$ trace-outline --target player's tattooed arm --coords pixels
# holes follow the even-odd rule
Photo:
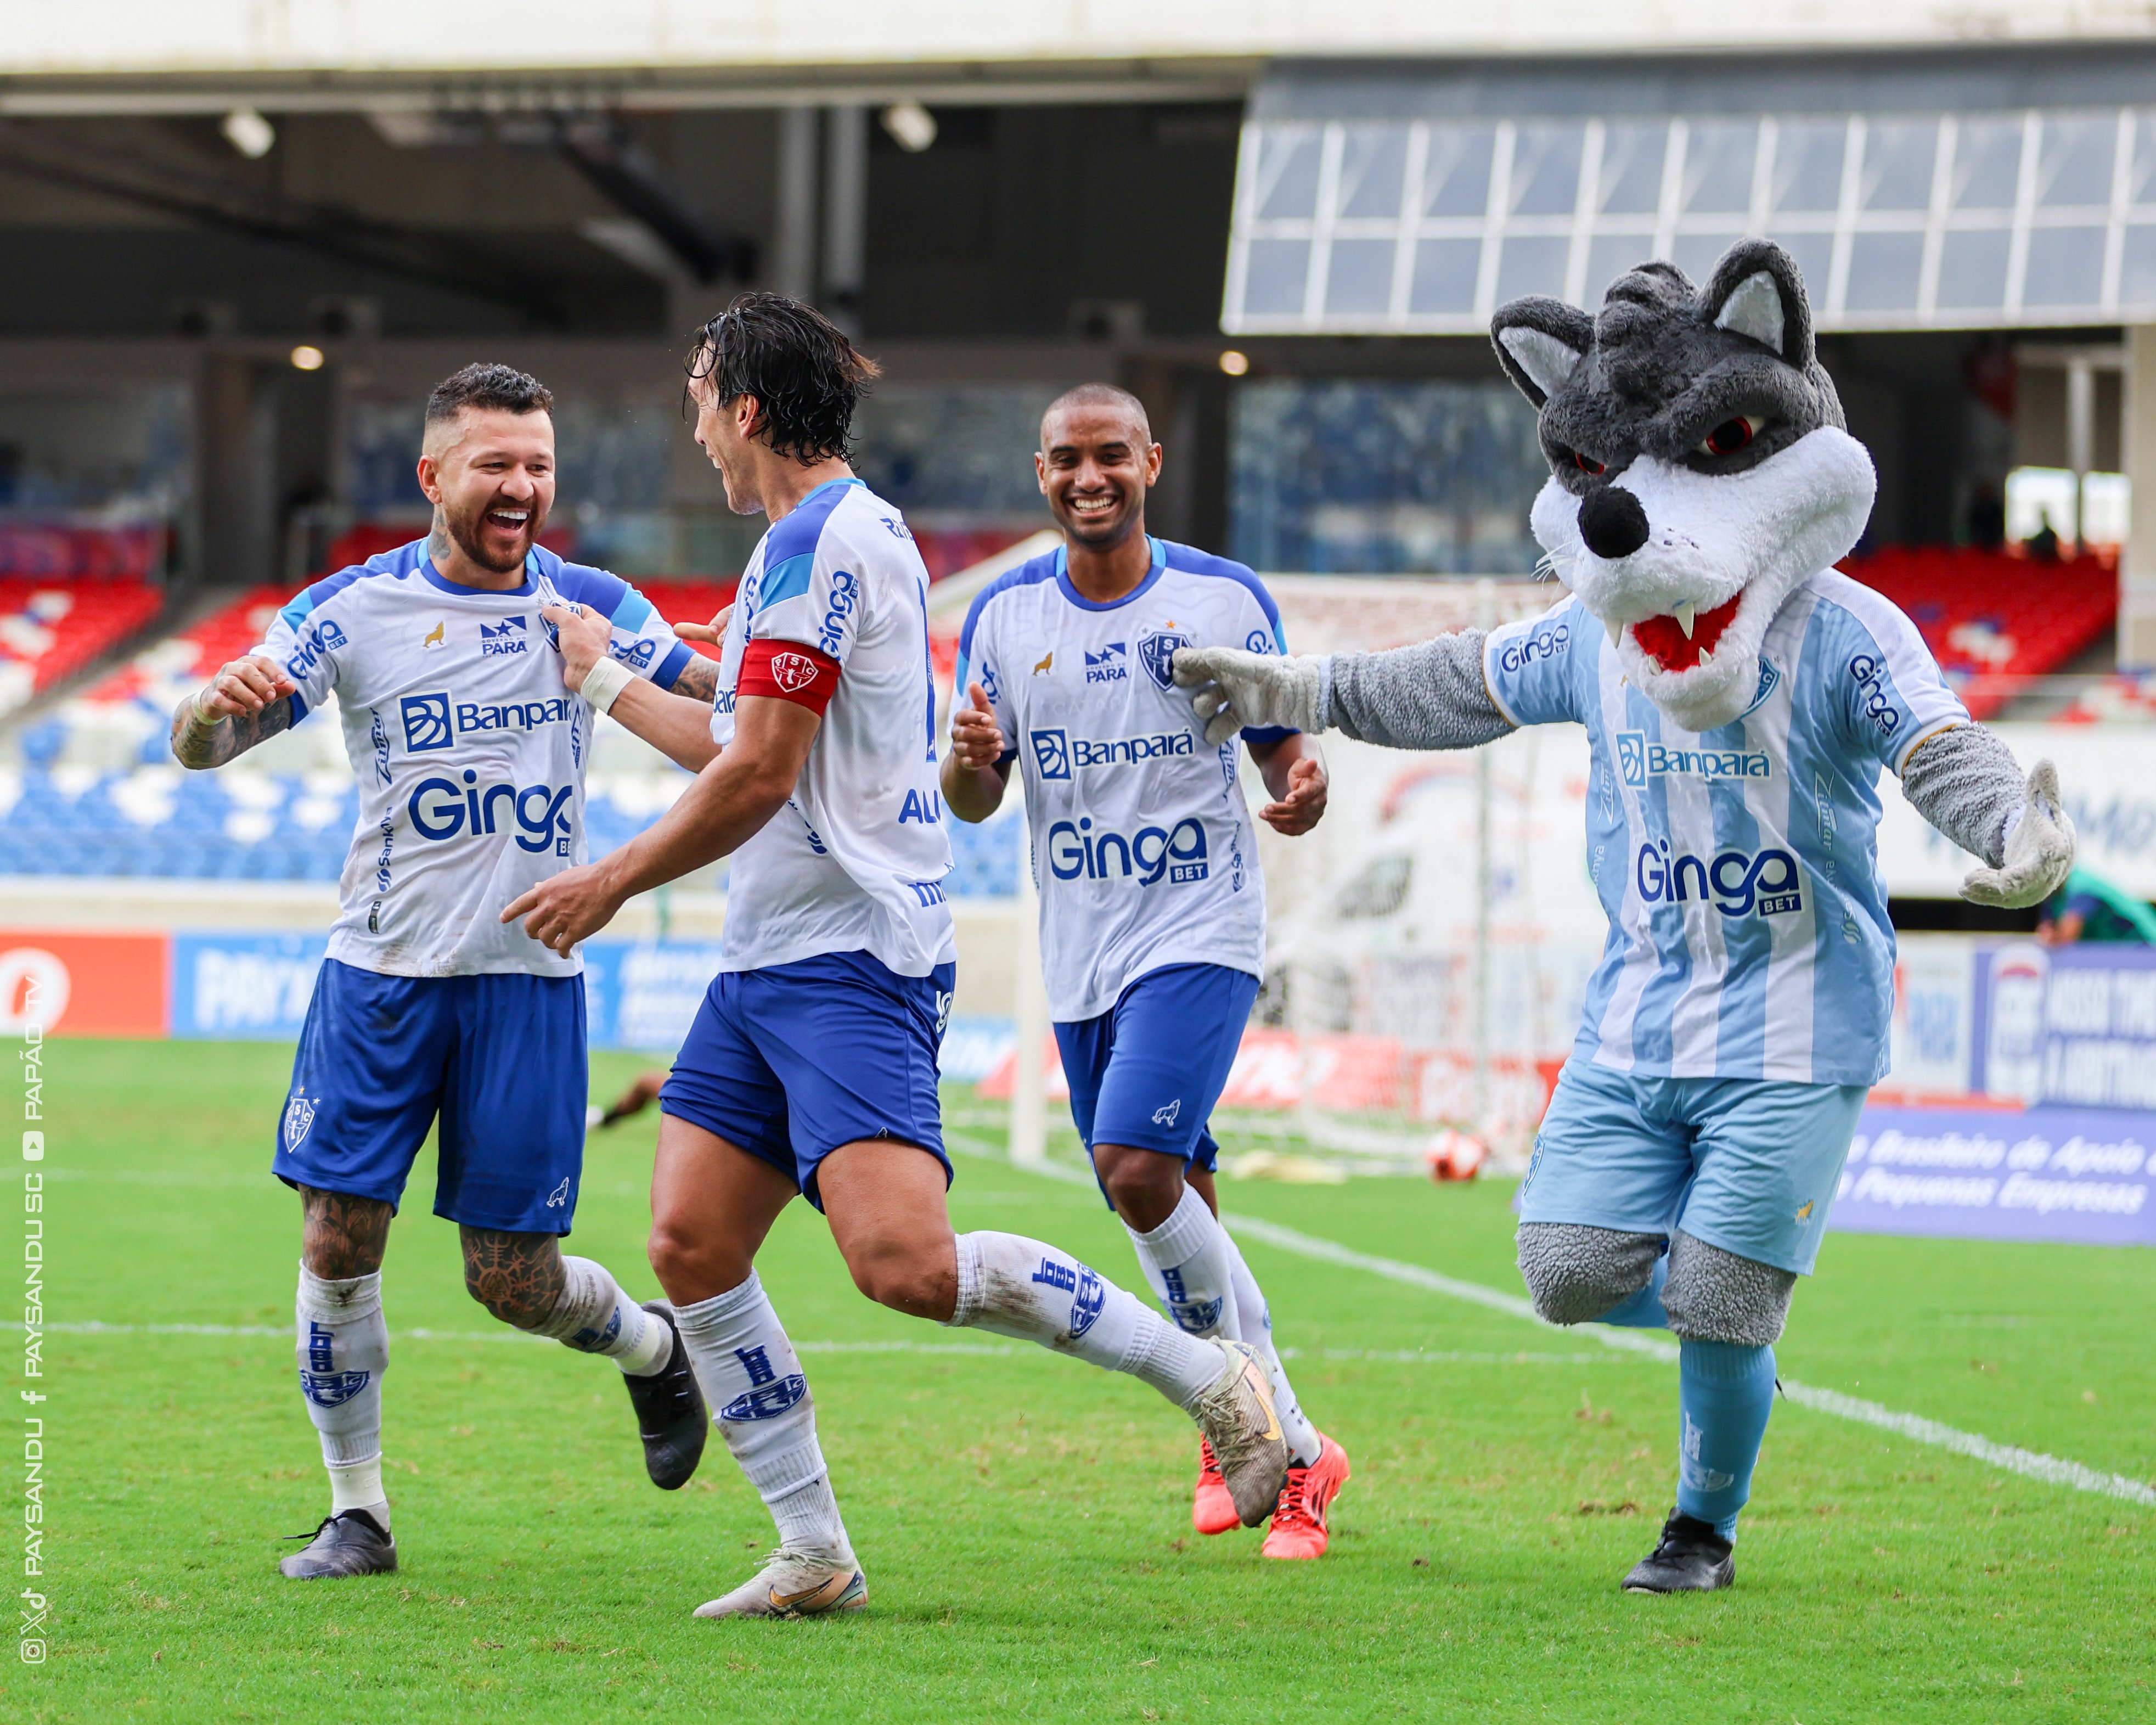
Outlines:
[[[303,1259],[310,1272],[326,1280],[342,1280],[371,1274],[381,1268],[393,1208],[385,1202],[302,1186],[303,1219]]]
[[[236,660],[222,668],[209,685],[176,709],[170,738],[173,755],[183,766],[197,770],[219,767],[292,725],[295,684],[281,666],[265,658],[256,656]]]
[[[673,694],[696,701],[708,708],[715,702],[718,691],[716,662],[700,655],[692,657],[678,675],[671,690]]]
[[[552,1235],[506,1232],[465,1225],[460,1227],[466,1290],[496,1318],[525,1331],[536,1328],[552,1316],[567,1282],[557,1238]]]

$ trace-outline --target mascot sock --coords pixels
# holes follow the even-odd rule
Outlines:
[[[1681,1341],[1680,1389],[1681,1415],[1680,1480],[1676,1502],[1681,1512],[1713,1525],[1722,1538],[1733,1540],[1739,1513],[1748,1499],[1751,1481],[1769,1415],[1775,1384],[1775,1360],[1772,1348],[1685,1338]]]
[[[390,1515],[381,1478],[382,1377],[388,1363],[388,1340],[382,1306],[380,1271],[345,1280],[317,1278],[302,1262],[300,1267],[295,1311],[299,1379],[311,1422],[317,1430],[332,1490],[331,1515],[365,1509],[386,1532]]]
[[[1649,1282],[1625,1301],[1596,1321],[1616,1327],[1666,1329],[1670,1326],[1661,1299],[1671,1260],[1666,1252],[1656,1263]]]

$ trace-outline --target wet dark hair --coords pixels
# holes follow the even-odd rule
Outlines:
[[[532,376],[501,363],[477,362],[466,366],[438,384],[429,397],[424,418],[429,425],[454,419],[466,409],[502,410],[519,414],[552,411],[553,393]]]
[[[814,308],[776,292],[743,293],[700,330],[685,366],[691,380],[710,378],[722,406],[746,395],[755,397],[760,408],[759,431],[773,451],[809,466],[826,459],[851,460],[851,419],[865,388],[880,372],[875,362],[858,352],[844,332]]]

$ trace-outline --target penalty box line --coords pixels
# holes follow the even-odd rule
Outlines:
[[[2088,1467],[2076,1461],[2007,1444],[1878,1403],[1784,1378],[1779,1387],[1789,1401],[1818,1412],[1873,1427],[2044,1483],[2156,1507],[2156,1488],[2143,1481]],[[1236,1233],[1302,1257],[1342,1266],[1480,1306],[1548,1327],[1527,1299],[1409,1263],[1374,1255],[1265,1219],[1224,1212],[1220,1219]],[[1588,1324],[1579,1332],[1609,1349],[1675,1363],[1681,1356],[1676,1344],[1625,1329]],[[1091,1172],[1052,1163],[1024,1168],[1062,1182],[1094,1187]],[[986,1142],[952,1134],[946,1137],[968,1153],[1016,1166]]]

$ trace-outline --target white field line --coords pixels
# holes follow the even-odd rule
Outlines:
[[[2156,1487],[2143,1481],[2093,1469],[2071,1460],[1995,1442],[1984,1436],[1862,1399],[1784,1378],[1780,1385],[1788,1400],[1808,1409],[1876,1427],[2018,1475],[2083,1491],[2156,1507]],[[1264,1219],[1224,1213],[1222,1218],[1236,1233],[1305,1257],[1350,1267],[1542,1324],[1528,1300],[1481,1285],[1450,1277],[1417,1265],[1378,1257]],[[1675,1363],[1681,1351],[1675,1344],[1629,1330],[1592,1324],[1579,1332],[1607,1348]],[[1037,1170],[1067,1183],[1093,1183],[1085,1171],[1053,1164]],[[978,1140],[957,1140],[966,1151],[1008,1161]]]

